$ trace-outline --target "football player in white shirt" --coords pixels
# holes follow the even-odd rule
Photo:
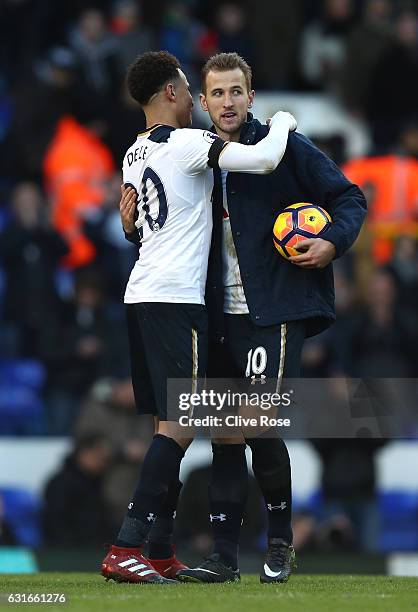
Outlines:
[[[140,583],[169,584],[183,565],[175,558],[170,539],[174,514],[181,485],[179,478],[180,463],[191,440],[186,439],[178,422],[167,420],[167,378],[186,378],[194,380],[205,375],[207,355],[207,323],[204,295],[212,225],[211,198],[214,169],[265,174],[275,169],[285,153],[288,131],[296,129],[296,122],[289,113],[276,113],[272,119],[268,136],[254,146],[226,142],[211,132],[190,129],[193,102],[188,83],[177,59],[164,51],[144,53],[129,68],[127,80],[129,92],[145,111],[147,128],[127,151],[123,165],[123,180],[134,195],[122,215],[125,233],[139,245],[139,256],[128,281],[125,296],[131,354],[132,378],[138,412],[153,414],[156,421],[156,433],[143,463],[140,479],[117,538],[102,563],[102,574],[108,579]],[[142,555],[142,546],[148,538],[150,542],[149,559]],[[133,225],[134,206],[139,216]]]

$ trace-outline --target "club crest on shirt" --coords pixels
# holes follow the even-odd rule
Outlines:
[[[204,131],[203,133],[203,137],[205,141],[211,144],[219,137],[216,134],[209,131]]]

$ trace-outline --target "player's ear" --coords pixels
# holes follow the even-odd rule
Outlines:
[[[166,86],[165,91],[166,95],[170,102],[171,101],[175,101],[176,99],[176,93],[174,84],[170,83],[169,82]]]
[[[208,112],[208,108],[206,98],[204,94],[202,93],[200,93],[199,97],[201,108],[206,112]]]
[[[252,108],[253,103],[255,95],[255,91],[253,90],[251,90],[248,95],[248,107],[249,109]]]

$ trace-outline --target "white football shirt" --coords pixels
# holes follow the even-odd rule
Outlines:
[[[223,259],[224,306],[224,313],[231,314],[248,314],[249,312],[244,292],[240,270],[230,222],[229,210],[227,199],[226,182],[228,171],[222,171],[223,207],[223,239],[222,243]]]
[[[213,173],[208,164],[210,152],[216,149],[218,154],[224,142],[209,131],[186,129],[175,129],[168,126],[155,126],[146,132],[139,134],[135,143],[128,150],[123,161],[123,181],[136,189],[138,196],[138,218],[136,223],[141,239],[138,258],[131,273],[125,292],[124,303],[153,302],[167,302],[203,304],[212,227],[211,197],[213,186]]]
[[[150,302],[170,302],[203,304],[212,226],[211,197],[213,185],[213,174],[211,169],[218,167],[222,170],[266,174],[274,170],[284,155],[289,129],[296,129],[296,120],[289,113],[278,112],[272,117],[268,134],[256,144],[247,146],[239,143],[226,143],[215,134],[207,131],[175,128],[169,126],[157,125],[138,135],[136,142],[128,149],[123,162],[123,178],[125,185],[131,185],[136,190],[138,219],[135,224],[140,238],[139,257],[131,273],[125,293],[125,303]]]

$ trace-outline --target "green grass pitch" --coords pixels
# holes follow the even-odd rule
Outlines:
[[[294,575],[286,585],[261,585],[256,575],[244,575],[240,584],[210,585],[181,584],[170,586],[144,586],[107,582],[98,574],[78,573],[40,573],[31,575],[0,575],[1,609],[44,608],[51,610],[74,611],[121,612],[125,611],[136,612],[261,612],[265,611],[292,612],[388,611],[392,612],[413,610],[418,611],[418,579],[380,576],[324,575]],[[5,598],[5,593],[64,593],[68,600],[66,604],[9,604]]]

